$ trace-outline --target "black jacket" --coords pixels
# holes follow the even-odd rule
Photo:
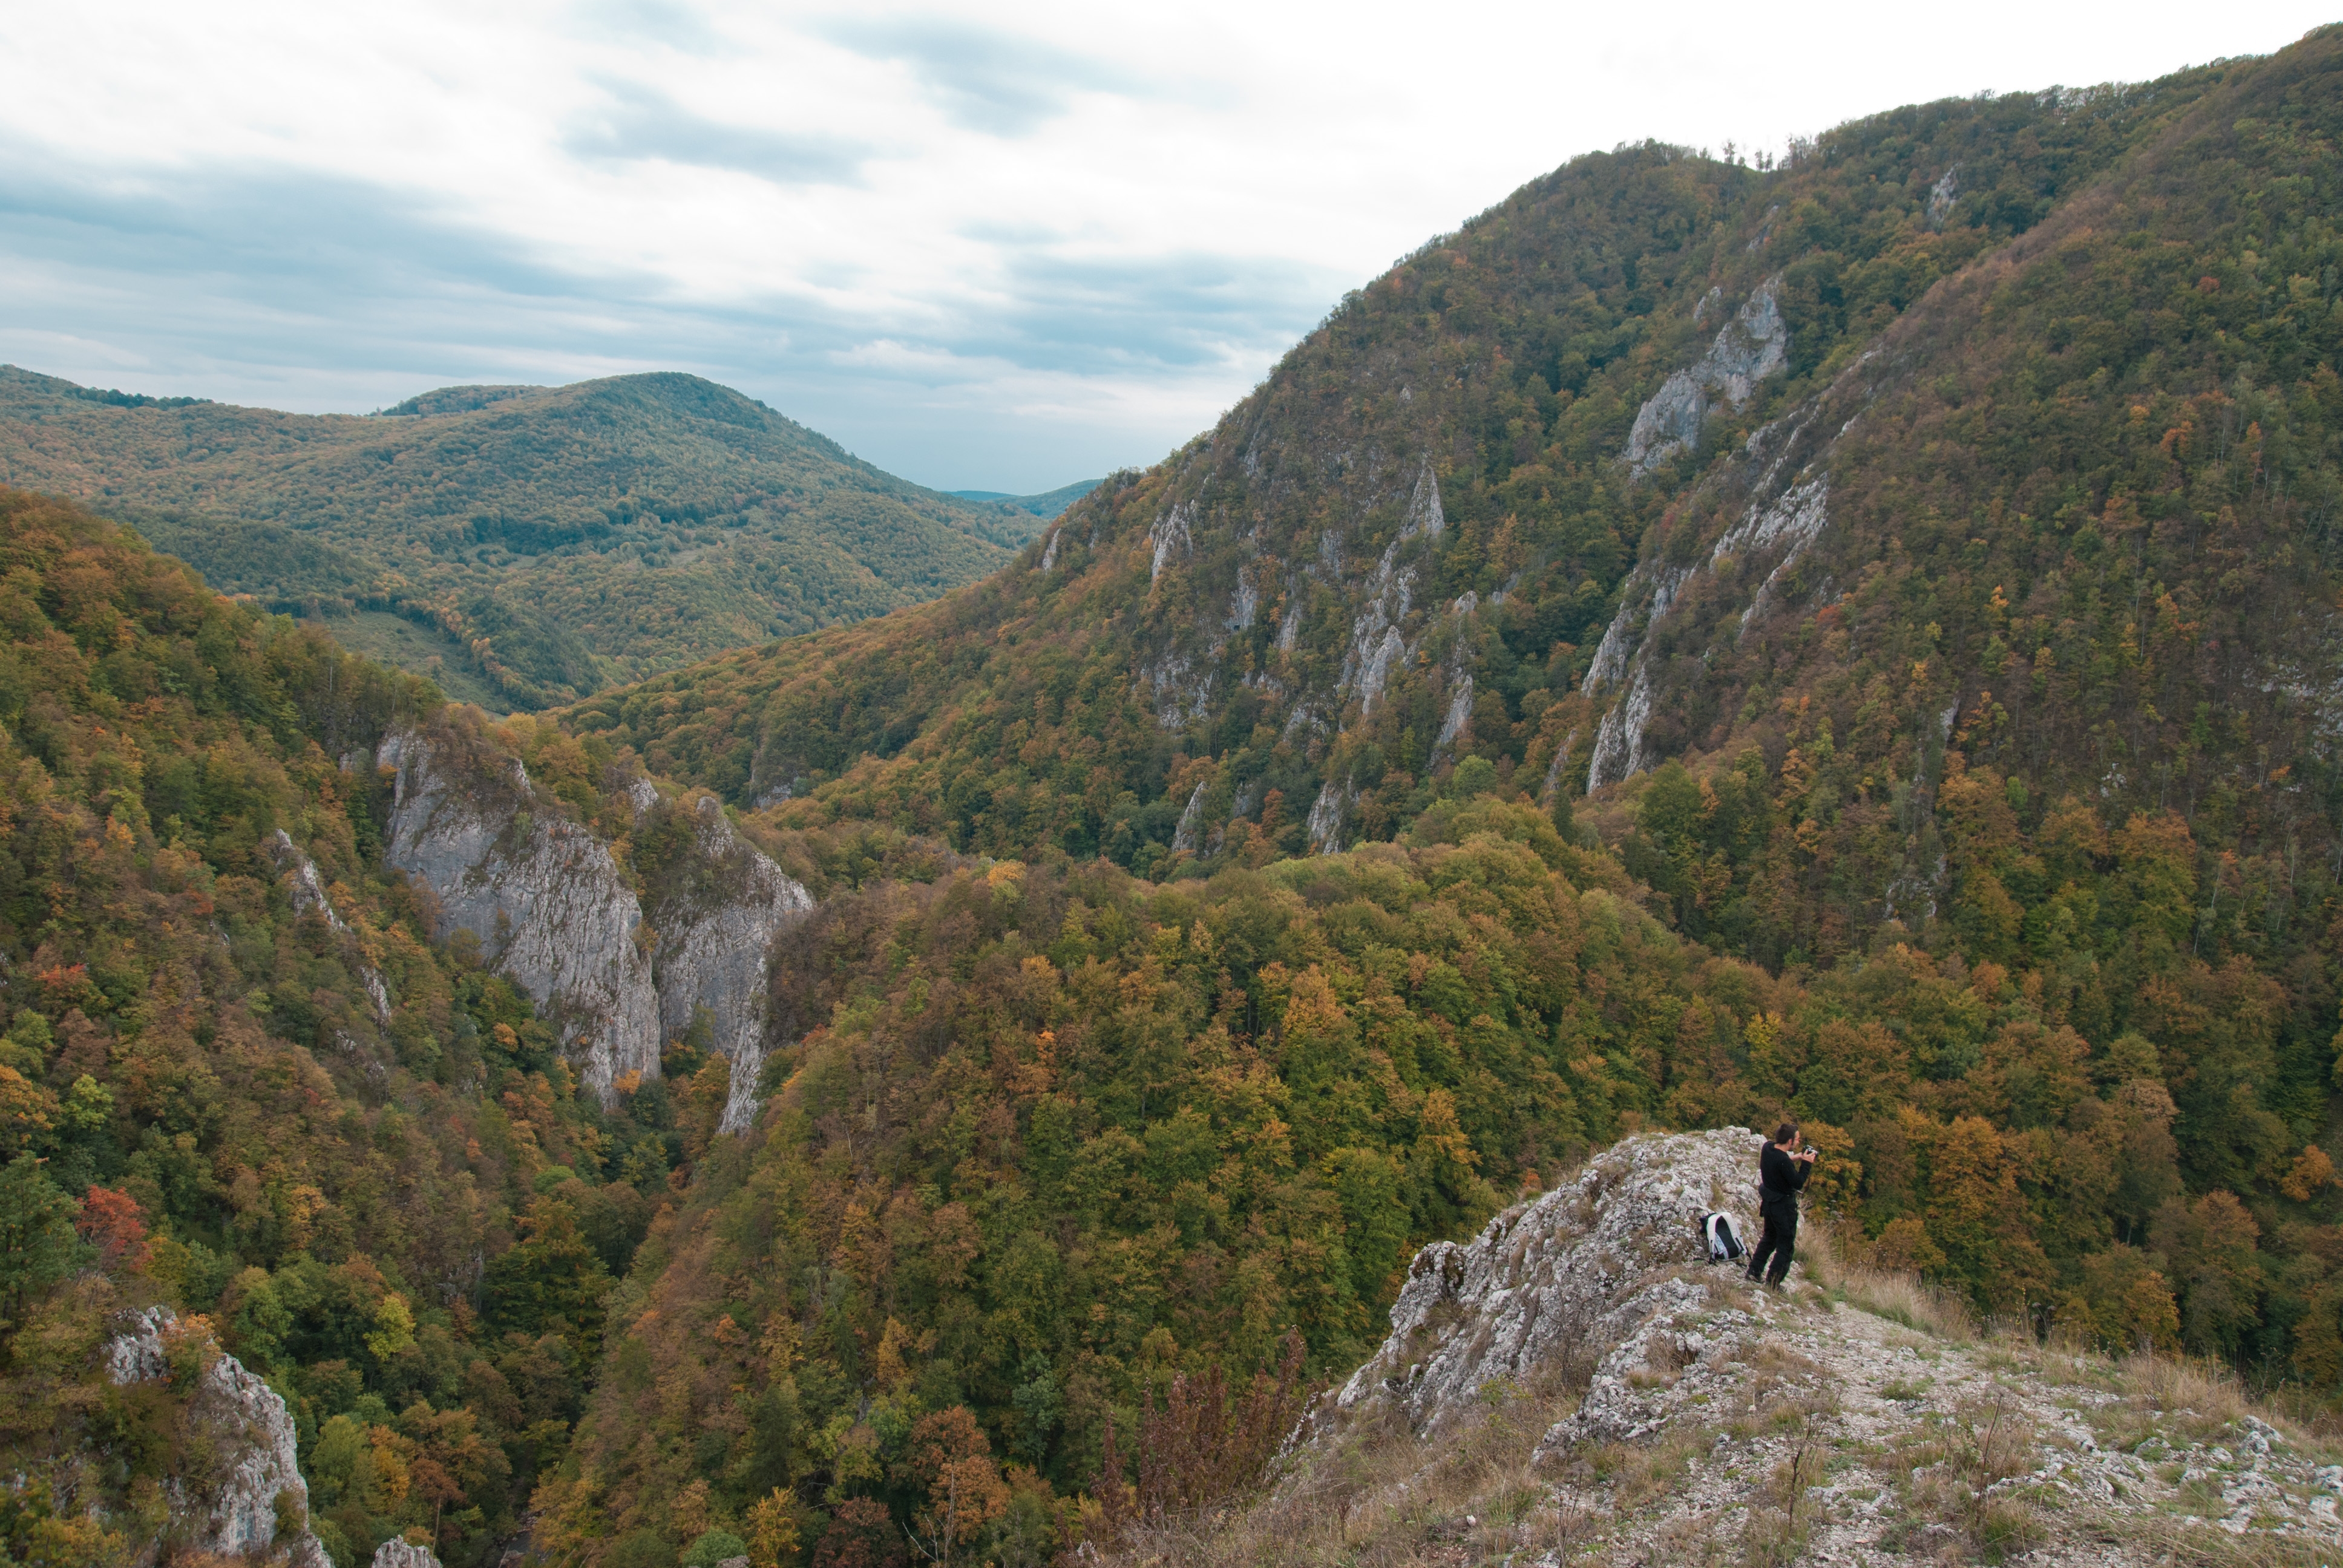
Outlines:
[[[1811,1172],[1812,1167],[1769,1141],[1763,1148],[1760,1165],[1761,1212],[1794,1219],[1797,1211],[1797,1194]]]

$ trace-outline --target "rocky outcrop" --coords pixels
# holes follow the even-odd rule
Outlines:
[[[397,770],[386,857],[387,863],[428,886],[437,902],[435,935],[443,938],[462,928],[475,933],[488,960],[549,1011],[586,1084],[607,1097],[616,1081],[629,1073],[658,1077],[661,1045],[658,1000],[649,958],[635,939],[642,910],[603,843],[537,795],[518,759],[488,758],[447,732],[418,729],[392,732],[378,749],[377,765]]]
[[[630,790],[639,839],[661,812],[691,812],[689,847],[651,873],[646,890],[651,917],[605,843],[532,786],[521,763],[445,728],[403,729],[385,739],[377,762],[397,771],[386,861],[429,888],[437,902],[435,936],[469,930],[480,941],[484,956],[548,1011],[585,1084],[607,1099],[628,1074],[658,1077],[664,1041],[685,1033],[699,1008],[709,1012],[713,1048],[731,1060],[733,1076],[723,1127],[738,1131],[753,1117],[755,1084],[768,1050],[763,995],[772,937],[813,907],[807,891],[739,836],[711,798],[689,807],[665,799],[644,779]]]
[[[1754,1212],[1753,1174],[1761,1139],[1747,1129],[1631,1139],[1598,1157],[1572,1181],[1497,1218],[1472,1243],[1436,1243],[1418,1252],[1391,1315],[1392,1335],[1333,1398],[1334,1412],[1347,1413],[1377,1402],[1395,1407],[1417,1431],[1429,1436],[1480,1407],[1483,1388],[1500,1381],[1526,1390],[1596,1362],[1595,1384],[1624,1376],[1658,1323],[1705,1300],[1712,1282],[1733,1277],[1709,1265],[1694,1227],[1694,1215],[1722,1208],[1745,1226]]]
[[[1421,468],[1401,529],[1383,553],[1363,588],[1364,605],[1357,613],[1337,684],[1337,692],[1359,697],[1363,717],[1371,713],[1395,668],[1403,662],[1409,649],[1403,629],[1413,610],[1418,571],[1415,558],[1444,532],[1445,518],[1437,479],[1428,462]]]
[[[183,1330],[174,1313],[158,1306],[137,1314],[128,1331],[109,1342],[104,1353],[108,1375],[118,1385],[170,1379],[176,1361],[182,1370],[200,1367],[184,1409],[188,1438],[182,1451],[206,1459],[202,1473],[174,1474],[166,1481],[173,1525],[186,1550],[307,1568],[330,1568],[324,1548],[308,1525],[308,1491],[297,1467],[295,1426],[283,1399],[232,1356],[218,1352],[200,1326],[190,1331],[201,1342],[178,1343]]]
[[[1933,227],[1941,227],[1951,214],[1958,200],[1959,187],[1957,176],[1959,166],[1956,164],[1948,168],[1931,188],[1926,207],[1926,221]]]
[[[1655,698],[1651,652],[1652,632],[1703,578],[1722,586],[1746,579],[1738,569],[1748,563],[1771,563],[1740,614],[1735,640],[1741,641],[1781,608],[1781,596],[1791,573],[1828,527],[1830,480],[1826,467],[1827,445],[1785,481],[1782,476],[1798,449],[1799,429],[1769,427],[1752,436],[1745,457],[1754,493],[1740,519],[1722,532],[1704,558],[1688,568],[1649,563],[1633,571],[1623,587],[1621,605],[1597,648],[1581,689],[1589,696],[1624,685],[1602,719],[1586,782],[1589,792],[1642,771],[1647,763],[1645,739]]]
[[[1197,783],[1176,824],[1172,848],[1174,853],[1194,853],[1199,848],[1204,802],[1209,789],[1210,777]]]
[[[287,884],[288,897],[297,916],[317,910],[334,932],[347,937],[351,930],[337,912],[313,860],[295,845],[288,833],[280,827],[264,844],[270,857]],[[384,979],[377,969],[359,955],[356,961],[378,1023],[387,1024],[391,1015],[391,1002]]]
[[[1342,850],[1342,832],[1355,794],[1348,783],[1329,779],[1324,783],[1308,815],[1306,824],[1311,853],[1329,855]]]
[[[371,1568],[442,1568],[429,1547],[395,1537],[383,1543],[377,1550],[371,1561]]]
[[[1376,1520],[1405,1519],[1410,1535],[1457,1542],[1459,1562],[1674,1563],[1719,1557],[1857,1564],[1979,1560],[2022,1542],[2024,1561],[2048,1568],[2146,1567],[2179,1559],[2328,1562],[2343,1541],[2343,1471],[2318,1437],[2248,1403],[2234,1382],[2150,1355],[2112,1362],[2028,1332],[1979,1336],[1961,1306],[1899,1276],[1843,1271],[1825,1297],[1796,1269],[1783,1293],[1749,1286],[1735,1266],[1709,1264],[1690,1219],[1719,1207],[1748,1223],[1757,1134],[1730,1130],[1627,1139],[1552,1192],[1498,1217],[1471,1243],[1430,1245],[1414,1258],[1379,1352],[1306,1419],[1288,1456],[1293,1476],[1267,1507],[1318,1506],[1317,1478],[1338,1474],[1356,1539],[1378,1540]],[[1349,1433],[1358,1413],[1403,1419],[1425,1442],[1423,1466],[1360,1464]],[[1477,1495],[1423,1484],[1469,1440],[1490,1490]],[[1360,1423],[1368,1452],[1388,1441],[1373,1420]]]
[[[1195,508],[1192,503],[1182,503],[1171,507],[1150,530],[1151,581],[1158,578],[1175,557],[1184,558],[1193,551],[1192,527]]]
[[[1736,409],[1748,400],[1757,383],[1786,367],[1789,335],[1776,299],[1781,279],[1778,276],[1761,284],[1737,313],[1722,327],[1704,356],[1692,367],[1671,375],[1657,392],[1643,405],[1630,431],[1626,457],[1632,472],[1639,477],[1674,450],[1697,441],[1714,397]]]
[[[1621,608],[1608,628],[1581,689],[1591,697],[1624,678],[1627,690],[1605,713],[1598,730],[1588,778],[1588,790],[1640,771],[1644,764],[1643,743],[1653,702],[1648,652],[1644,644],[1650,628],[1666,616],[1691,574],[1690,568],[1658,567],[1632,574],[1624,592]]]
[[[660,1026],[668,1039],[689,1030],[696,1010],[707,1010],[717,1050],[731,1062],[730,1090],[719,1131],[745,1131],[754,1117],[756,1086],[767,1053],[765,1021],[768,958],[774,939],[786,926],[811,910],[814,902],[805,890],[738,834],[714,797],[701,795],[691,808],[696,860],[679,887],[651,890],[651,924],[659,934],[654,968]]]

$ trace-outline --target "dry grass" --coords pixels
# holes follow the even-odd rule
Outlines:
[[[1896,1479],[1904,1498],[1901,1521],[1885,1543],[1897,1550],[1928,1554],[1956,1547],[1965,1555],[1996,1563],[2023,1553],[2045,1538],[2041,1518],[2023,1499],[1995,1492],[1996,1487],[2031,1470],[2035,1462],[2036,1432],[2006,1400],[1965,1402],[1952,1416],[1926,1423],[1906,1434],[1872,1462],[1875,1469]]]
[[[1801,1236],[1800,1259],[1808,1278],[1823,1289],[1826,1300],[1843,1302],[1939,1339],[1957,1342],[1974,1342],[1980,1335],[1976,1320],[1965,1302],[1911,1274],[1880,1271],[1847,1261],[1826,1226],[1814,1226],[1811,1241]]]
[[[1181,1564],[1185,1568],[1393,1568],[1563,1552],[1586,1533],[1590,1522],[1583,1513],[1555,1506],[1548,1487],[1531,1473],[1530,1454],[1548,1426],[1571,1408],[1566,1390],[1548,1389],[1487,1402],[1429,1442],[1418,1439],[1397,1413],[1363,1414],[1264,1499],[1249,1508],[1181,1517],[1131,1530],[1122,1545],[1101,1559],[1112,1565]]]
[[[2177,1568],[2333,1568],[2338,1557],[2332,1543],[2263,1533],[2236,1534],[2209,1524],[2154,1516],[2112,1516],[2102,1521],[2098,1531],[2109,1539],[2130,1544],[2150,1561]]]
[[[1528,1460],[1541,1434],[1571,1408],[1590,1368],[1578,1362],[1534,1390],[1489,1390],[1468,1417],[1425,1442],[1392,1412],[1356,1417],[1260,1502],[1136,1531],[1103,1568],[1175,1563],[1201,1568],[1459,1568],[1504,1560],[1567,1562],[1604,1546],[1624,1521],[1676,1493],[1721,1434],[1775,1444],[1754,1496],[1726,1511],[1673,1513],[1634,1549],[1692,1568],[1769,1568],[1800,1560],[1825,1523],[1810,1493],[1832,1463],[1825,1432],[1837,1408],[1826,1369],[1775,1342],[1741,1350],[1732,1401],[1650,1442],[1584,1449],[1534,1474]],[[2049,1539],[2054,1517],[2061,1536],[2122,1543],[2153,1562],[2223,1568],[2302,1568],[2337,1556],[2280,1537],[2237,1537],[2180,1517],[2077,1512],[2029,1493],[2040,1444],[2019,1401],[1989,1392],[1946,1413],[1926,1414],[1863,1460],[1896,1493],[1898,1520],[1879,1544],[1919,1561],[2002,1562],[2023,1556]],[[2151,1354],[2112,1361],[2001,1324],[1979,1324],[1961,1303],[1910,1277],[1845,1265],[1823,1237],[1801,1254],[1815,1310],[1844,1302],[1938,1342],[1907,1341],[1919,1354],[2038,1383],[2098,1391],[2062,1402],[2101,1430],[2102,1441],[2129,1448],[2153,1432],[2185,1447],[2256,1415],[2308,1450],[2321,1447],[2319,1429],[2288,1420],[2224,1367]],[[1667,1383],[1682,1371],[1664,1337],[1642,1376]],[[1605,1501],[1589,1512],[1568,1498],[1599,1483]]]
[[[1802,1415],[1789,1452],[1774,1469],[1746,1511],[1740,1553],[1743,1568],[1773,1568],[1795,1562],[1803,1553],[1815,1520],[1815,1507],[1805,1493],[1825,1480],[1829,1452]]]

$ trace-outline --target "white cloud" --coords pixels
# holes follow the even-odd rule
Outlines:
[[[355,8],[129,0],[105,7],[19,5],[0,17],[0,341],[41,369],[85,379],[141,372],[141,390],[261,398],[308,408],[368,408],[447,380],[554,378],[636,367],[689,367],[739,386],[890,467],[934,484],[1030,490],[1160,456],[1240,395],[1348,287],[1574,154],[1631,139],[1768,147],[1857,115],[1949,94],[2152,76],[2203,58],[2278,48],[2322,18],[2293,1],[2241,14],[2174,5],[1970,5],[1959,13],[1859,5],[1300,5],[1213,0],[1182,5],[689,5],[648,0]]]

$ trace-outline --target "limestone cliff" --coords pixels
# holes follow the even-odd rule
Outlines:
[[[716,1049],[732,1062],[730,1090],[719,1131],[734,1133],[747,1128],[754,1113],[756,1084],[766,1055],[765,1014],[769,953],[775,935],[814,906],[805,889],[739,836],[715,798],[701,794],[689,807],[662,802],[652,810],[689,811],[692,832],[683,876],[653,882],[648,890],[649,919],[659,935],[655,950],[655,977],[660,1026],[669,1039],[689,1029],[696,1009],[708,1010]]]
[[[129,1330],[108,1342],[105,1362],[112,1382],[124,1385],[191,1373],[196,1381],[183,1415],[186,1469],[166,1479],[173,1530],[179,1549],[301,1568],[330,1568],[325,1550],[307,1524],[308,1491],[297,1467],[295,1426],[283,1399],[232,1356],[218,1352],[200,1325],[186,1332],[169,1310],[153,1307],[136,1315]]]
[[[385,860],[429,890],[436,901],[435,936],[471,930],[490,963],[527,990],[555,1021],[585,1084],[607,1098],[627,1076],[658,1077],[663,1043],[689,1028],[696,1009],[707,1009],[715,1048],[733,1063],[724,1130],[745,1128],[753,1113],[755,1084],[766,1053],[765,978],[772,936],[812,906],[807,891],[736,833],[716,802],[703,796],[694,807],[666,800],[645,780],[632,788],[639,831],[681,811],[691,815],[682,849],[660,863],[639,892],[608,845],[532,784],[522,763],[478,738],[444,724],[396,731],[382,743],[377,764],[396,773]]]

